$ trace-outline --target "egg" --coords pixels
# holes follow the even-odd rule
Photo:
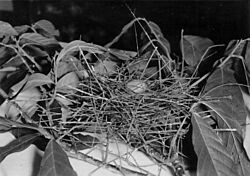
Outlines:
[[[141,80],[133,80],[129,82],[128,82],[126,86],[127,86],[127,88],[135,93],[139,93],[137,94],[145,92],[147,88],[147,83],[146,85],[145,81]]]

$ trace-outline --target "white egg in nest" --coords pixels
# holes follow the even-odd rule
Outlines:
[[[144,80],[133,80],[129,82],[128,82],[126,86],[127,86],[127,88],[135,93],[139,93],[137,94],[145,92],[147,89],[147,85]]]

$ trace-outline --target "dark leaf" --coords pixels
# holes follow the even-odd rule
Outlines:
[[[180,45],[184,45],[180,47],[183,48],[182,54],[184,59],[188,65],[192,66],[196,66],[203,58],[204,60],[203,56],[206,51],[209,47],[213,45],[213,43],[210,39],[197,36],[188,35],[184,35],[183,37],[183,41]]]
[[[225,53],[223,53],[227,56],[231,54],[238,55],[242,55],[243,50],[245,46],[245,45],[247,42],[245,41],[231,40],[225,50]]]
[[[43,48],[35,45],[27,45],[24,47],[23,48],[27,53],[29,56],[36,57],[44,57],[48,56],[48,53],[42,49]]]
[[[228,152],[232,155],[233,159],[236,164],[239,174],[245,176],[250,175],[250,164],[247,158],[246,152],[243,147],[243,135],[242,131],[244,131],[247,114],[246,113],[243,100],[241,93],[240,87],[237,83],[234,77],[233,63],[231,58],[223,67],[217,69],[209,78],[207,82],[206,86],[204,90],[204,96],[208,96],[214,100],[208,101],[204,101],[203,104],[210,108],[213,115],[216,119],[218,124],[218,129],[233,129],[237,131],[231,132],[222,132],[218,134],[222,140],[223,145],[226,147]]]
[[[24,79],[27,73],[27,71],[22,70],[18,70],[14,72],[10,74],[9,74],[7,78],[1,82],[0,87],[1,88],[8,94],[10,90],[11,87],[19,82]]]
[[[15,52],[13,49],[3,46],[0,46],[0,66],[6,62],[14,56],[15,56],[16,53]]]
[[[51,140],[48,144],[46,148],[45,153],[42,160],[40,170],[38,176],[77,176],[76,172],[75,172],[70,164],[68,157],[66,154],[58,144],[53,140]]]
[[[164,36],[159,26],[155,23],[151,21],[148,22],[150,28],[152,32],[156,34],[157,41],[160,42],[161,46],[164,51],[164,52],[169,54],[170,52],[170,44],[166,38]]]
[[[12,134],[16,137],[14,138],[19,138],[23,136],[36,133],[38,131],[28,128],[16,128],[12,127],[11,130]],[[34,145],[42,151],[45,151],[46,146],[49,141],[48,139],[43,136],[38,136],[36,140],[33,143]]]
[[[10,154],[15,152],[19,152],[24,150],[32,144],[40,135],[39,133],[32,133],[34,134],[29,134],[21,137],[11,142],[7,145],[3,147],[0,147],[0,162],[4,160],[4,158]]]
[[[4,64],[3,63],[3,67],[19,67],[23,64],[24,64],[23,60],[22,60],[21,56],[17,55],[15,56],[10,59]]]
[[[234,176],[238,175],[236,169],[235,164],[230,154],[227,150],[222,144],[220,139],[212,128],[203,120],[201,116],[196,113],[194,113],[192,118],[191,120],[193,128],[192,138],[195,151],[198,157],[197,174],[197,176]]]

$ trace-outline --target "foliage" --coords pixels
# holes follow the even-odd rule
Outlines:
[[[59,33],[50,21],[44,20],[39,21],[30,26],[26,25],[14,27],[5,22],[0,22],[0,105],[0,132],[12,131],[17,139],[5,146],[0,148],[1,161],[9,154],[23,150],[33,143],[39,147],[38,138],[47,144],[41,166],[40,175],[76,175],[69,163],[66,153],[70,155],[78,156],[80,150],[93,147],[111,139],[124,142],[130,146],[145,153],[160,165],[170,166],[177,176],[187,173],[189,169],[183,154],[185,147],[184,138],[192,132],[193,147],[198,157],[196,175],[250,175],[250,165],[248,156],[249,146],[246,142],[249,136],[246,122],[248,118],[249,106],[248,74],[249,70],[249,47],[248,40],[233,41],[225,48],[221,45],[214,45],[210,39],[189,35],[181,34],[180,47],[182,57],[178,58],[171,51],[170,43],[163,35],[158,25],[143,18],[136,18],[122,28],[121,33],[105,46],[101,46],[78,40],[67,43],[56,41]],[[137,29],[135,32],[137,47],[132,51],[112,48],[125,33],[131,32],[135,25]],[[101,162],[89,159],[93,163],[99,164]],[[16,128],[20,130],[19,136],[15,132]],[[60,173],[63,167],[67,172]],[[99,136],[105,134],[106,140]],[[45,171],[51,169],[50,173]]]

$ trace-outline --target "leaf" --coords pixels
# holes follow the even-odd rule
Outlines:
[[[117,73],[117,69],[118,67],[116,62],[108,60],[103,60],[105,61],[101,61],[97,62],[97,63],[94,67],[94,71],[95,73],[100,75],[107,76]]]
[[[194,148],[196,153],[198,156],[197,172],[197,176],[234,176],[238,175],[235,169],[235,164],[226,148],[223,146],[220,139],[215,132],[202,118],[199,114],[194,112],[192,117],[191,120],[193,128],[192,136]]]
[[[30,26],[26,25],[23,25],[19,26],[15,26],[14,28],[18,34],[19,35],[20,35],[26,32],[30,29]]]
[[[203,58],[203,56],[206,51],[209,47],[213,45],[213,43],[210,39],[197,36],[189,35],[184,35],[183,37],[183,41],[181,44],[183,48],[182,54],[184,59],[188,65],[192,66],[196,66]]]
[[[17,152],[23,151],[25,149],[31,145],[40,135],[39,133],[35,133],[33,134],[29,134],[21,137],[11,142],[7,145],[3,147],[0,147],[0,162],[4,160],[5,157],[12,153]]]
[[[55,27],[50,21],[46,20],[40,20],[36,22],[33,26],[36,30],[38,30],[39,33],[47,37],[58,36],[59,36],[59,31],[55,29]]]
[[[75,172],[70,164],[69,160],[66,154],[58,144],[53,140],[51,140],[48,144],[45,151],[43,158],[42,158],[40,170],[38,176],[77,176],[76,172]]]
[[[58,41],[57,40],[53,38],[49,38],[45,37],[40,34],[36,33],[25,33],[20,36],[20,41],[21,39],[22,43],[26,43],[37,44],[43,46],[59,45]]]
[[[242,131],[244,131],[246,118],[246,113],[242,97],[240,88],[235,79],[234,75],[234,71],[232,70],[234,62],[230,59],[224,66],[215,70],[213,74],[208,78],[203,94],[204,97],[209,97],[214,100],[204,101],[203,104],[206,105],[211,111],[211,113],[215,119],[216,118],[219,129],[231,129],[237,131],[231,132],[222,132],[218,133],[221,139],[223,144],[231,154],[237,166],[239,174],[245,176],[250,175],[250,164],[247,158],[245,151],[243,147],[243,135]]]
[[[231,40],[227,46],[225,50],[224,55],[228,56],[228,55],[232,54],[237,55],[241,55],[244,49],[244,47],[247,42],[245,41]]]
[[[16,53],[15,52],[12,48],[9,48],[4,46],[0,46],[0,66],[2,66],[2,64],[3,64],[13,57],[14,57]]]
[[[74,88],[78,88],[77,87],[79,83],[79,79],[75,72],[71,72],[69,73],[68,73],[61,78],[57,83],[56,88],[59,92],[66,93],[70,93],[70,91],[71,91],[75,92]]]
[[[246,46],[246,51],[245,55],[244,59],[245,57],[245,65],[247,70],[244,71],[248,71],[246,72],[250,73],[250,44],[248,40]]]
[[[14,28],[8,23],[3,21],[0,21],[0,38],[4,37],[5,36],[14,36],[18,35],[18,34]]]
[[[155,23],[151,21],[149,21],[148,24],[152,32],[156,34],[157,41],[160,42],[161,46],[162,44],[162,50],[163,48],[164,52],[169,54],[171,50],[170,45],[170,44],[166,38],[164,36],[159,26]]]
[[[245,149],[249,159],[250,157],[250,124],[249,126],[250,122],[250,95],[249,95],[242,91],[242,93],[243,97],[247,112],[246,123],[246,127],[244,131],[244,140],[243,144]]]
[[[109,53],[113,55],[119,59],[124,61],[134,58],[137,54],[137,52],[131,51],[122,50],[116,49],[109,49]]]
[[[21,56],[17,55],[15,56],[10,59],[4,64],[3,63],[3,67],[18,67],[22,65],[23,64],[24,64],[23,60],[22,60]]]
[[[57,67],[57,78],[59,78],[66,74],[67,73],[72,72],[76,72],[79,77],[80,78],[84,78],[84,75],[82,75],[82,71],[85,70],[85,69],[82,64],[80,60],[73,56],[68,56],[70,57],[64,57],[63,60],[60,61],[58,66]]]
[[[41,73],[35,73],[31,75],[28,78],[27,82],[22,91],[23,91],[37,87],[48,84],[52,84],[54,83],[50,78],[50,77]]]

